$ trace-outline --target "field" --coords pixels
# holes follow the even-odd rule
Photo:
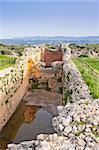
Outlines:
[[[0,54],[7,55],[12,55],[21,56],[24,49],[24,48],[29,47],[31,46],[29,45],[21,45],[23,44],[19,45],[10,45],[4,44],[0,44]]]
[[[15,64],[16,58],[8,56],[2,55],[0,55],[0,70],[5,69],[5,68],[13,66]]]
[[[78,58],[73,58],[74,63],[76,64],[84,79],[88,86],[91,93],[94,99],[95,98],[99,98],[99,58],[95,58],[83,57],[76,57]]]
[[[23,44],[19,45],[14,45],[0,44],[0,70],[1,70],[14,65],[17,57],[23,56],[22,55],[22,51],[23,53],[24,48],[28,47],[30,45],[21,45]]]
[[[99,48],[99,44],[86,44],[88,45],[83,45],[88,47],[90,48],[93,48],[98,49]]]

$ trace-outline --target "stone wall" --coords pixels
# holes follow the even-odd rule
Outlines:
[[[69,48],[67,48],[65,53],[64,54],[64,64],[63,66],[65,82],[64,83],[64,99],[66,103],[69,102],[73,102],[77,101],[81,99],[90,99],[91,97],[90,92],[87,85],[86,84],[81,75],[75,64],[73,62],[71,58],[72,58],[71,51],[71,49]]]
[[[18,144],[9,144],[8,146],[8,150],[30,150],[28,149],[35,150],[98,150],[99,148],[99,116],[98,118],[99,112],[99,99],[91,101],[92,100],[82,99],[78,101],[70,104],[70,103],[64,106],[58,106],[58,116],[53,118],[52,121],[53,126],[56,132],[57,133],[46,135],[48,134],[42,134],[38,135],[36,140],[29,141],[25,141]]]
[[[28,78],[27,80],[28,76],[26,74],[26,65],[25,67],[26,61],[22,56],[19,60],[17,60],[16,64],[11,70],[7,72],[2,76],[0,78],[0,131],[1,131],[3,127],[7,122],[8,120],[14,112],[18,105],[25,93],[28,86]]]
[[[43,53],[45,49],[45,46],[43,45],[38,46],[37,44],[37,46],[29,48],[26,48],[24,51],[23,56],[26,57],[31,58],[36,65],[38,65],[41,59],[41,53]]]
[[[8,150],[22,150],[20,149],[29,150],[27,149],[36,150],[98,150],[99,148],[99,99],[93,100],[90,95],[90,93],[87,86],[83,80],[79,72],[76,67],[71,60],[71,51],[68,47],[68,46],[63,48],[66,50],[65,53],[63,60],[64,60],[64,66],[65,82],[64,86],[67,91],[68,88],[67,100],[67,104],[64,106],[58,106],[57,108],[58,112],[58,116],[53,118],[52,120],[52,124],[56,132],[57,133],[51,134],[50,135],[44,134],[38,135],[36,140],[28,141],[19,143],[18,145],[16,144],[9,144],[8,146]],[[72,88],[72,93],[71,91]]]
[[[2,75],[4,76],[0,76],[0,132],[4,126],[7,122],[16,109],[23,97],[27,90],[29,85],[28,80],[32,70],[31,69],[33,66],[31,64],[31,68],[30,67],[28,61],[30,58],[34,63],[36,65],[38,64],[40,60],[40,55],[42,50],[43,49],[37,46],[34,48],[28,48],[24,50],[22,57],[21,56],[18,60],[17,58],[16,64],[11,70],[6,72],[6,73]]]
[[[21,56],[18,60],[17,58],[16,65],[9,71],[8,71],[0,77],[0,132],[4,126],[7,122],[16,109],[22,98],[26,92],[26,91],[28,88],[29,84],[28,82],[29,78],[37,77],[37,78],[41,76],[40,70],[39,69],[39,65],[41,65],[40,61],[41,61],[42,54],[44,54],[44,57],[43,57],[46,64],[47,64],[47,58],[48,60],[48,64],[56,60],[62,59],[62,55],[60,51],[54,52],[47,51],[45,54],[45,46],[43,45],[38,45],[30,48],[26,48],[23,53],[22,58]],[[53,57],[53,53],[54,55]],[[47,55],[48,54],[48,57]]]

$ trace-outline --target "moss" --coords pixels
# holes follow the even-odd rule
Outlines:
[[[62,94],[63,92],[63,87],[59,87],[58,92],[58,93]]]
[[[91,128],[92,132],[95,132],[97,128],[97,126],[93,125]]]
[[[95,137],[98,138],[99,138],[99,134],[95,134]]]
[[[86,123],[84,121],[80,121],[79,123],[80,125],[84,125]]]
[[[74,124],[79,125],[84,125],[86,123],[83,121],[74,121]]]
[[[94,125],[93,124],[92,128],[96,128],[98,126]]]
[[[66,105],[68,99],[70,95],[70,93],[68,89],[65,89],[64,92],[64,99]]]
[[[75,136],[80,136],[81,132],[79,131],[75,133]]]
[[[32,82],[31,86],[31,90],[39,88],[38,87],[38,82],[36,81],[37,82]]]
[[[69,71],[66,77],[68,82],[69,80],[70,82],[70,72]]]
[[[51,44],[46,44],[46,46],[50,49],[55,49],[55,46]]]
[[[78,57],[90,57],[86,54],[83,54]]]
[[[87,101],[82,104],[88,105],[90,103]]]
[[[60,77],[58,78],[57,79],[58,82],[62,82],[62,77]]]
[[[99,133],[95,132],[97,131],[92,131],[92,133],[96,136],[94,137],[99,138]]]
[[[3,77],[0,77],[0,81],[2,78]]]

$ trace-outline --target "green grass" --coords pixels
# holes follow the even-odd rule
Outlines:
[[[92,65],[90,66],[97,70],[99,71],[99,59],[97,58],[82,58],[82,60],[83,60],[90,65]]]
[[[1,70],[14,65],[16,60],[17,59],[9,56],[1,55],[0,56],[0,70]]]
[[[82,57],[78,58],[73,58],[74,63],[76,64],[83,77],[89,88],[90,92],[94,99],[95,98],[99,98],[99,58],[95,59],[97,58],[85,58]]]
[[[12,55],[13,53],[14,52],[20,56],[21,56],[23,51],[24,51],[24,48],[29,47],[31,47],[31,45],[22,45],[24,44],[18,45],[10,45],[4,44],[0,44],[0,54],[7,55]]]
[[[51,44],[46,44],[46,46],[50,49],[55,49],[55,46]]]
[[[89,47],[90,48],[99,48],[99,44],[86,44],[85,46]]]

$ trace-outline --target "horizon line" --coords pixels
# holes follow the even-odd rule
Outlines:
[[[17,37],[19,36],[12,37],[2,38],[0,36],[0,40],[2,40],[7,39],[5,40],[10,39],[15,39],[28,38],[38,38],[36,37],[40,38],[44,37],[42,38],[47,38],[48,36],[48,38],[61,37],[69,37],[74,38],[87,37],[98,37],[99,35],[86,35],[76,36],[72,36],[58,35],[52,35],[54,36],[48,35],[49,36],[45,35],[47,36],[40,35],[36,35],[38,36],[21,36]]]

